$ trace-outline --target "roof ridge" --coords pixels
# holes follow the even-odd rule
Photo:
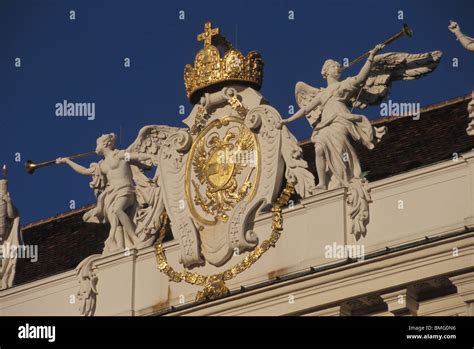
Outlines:
[[[457,97],[443,101],[429,104],[421,108],[420,113],[425,113],[434,110],[442,108],[448,106],[460,103],[470,99],[474,98],[474,91],[470,92],[470,93]],[[375,119],[371,122],[374,126],[381,123],[394,121],[403,118],[407,117],[411,117],[414,115],[402,115],[398,116],[396,115],[387,116]]]
[[[96,205],[97,204],[93,203],[81,207],[76,209],[71,210],[66,212],[59,213],[50,217],[31,222],[21,227],[22,232],[25,232],[25,230],[28,230],[37,226],[43,225],[53,221],[55,221],[62,218],[66,218],[91,209],[95,207]]]

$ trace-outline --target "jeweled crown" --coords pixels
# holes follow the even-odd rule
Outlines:
[[[187,96],[192,103],[196,103],[203,93],[205,88],[221,84],[227,82],[239,82],[253,87],[259,90],[262,84],[263,72],[263,62],[260,54],[255,51],[249,52],[246,57],[238,50],[234,48],[224,37],[219,34],[219,28],[212,28],[211,22],[206,22],[204,28],[204,32],[197,36],[197,41],[204,41],[204,47],[195,55],[194,66],[187,64],[184,70],[184,77]],[[224,50],[223,58],[217,46],[221,46]]]

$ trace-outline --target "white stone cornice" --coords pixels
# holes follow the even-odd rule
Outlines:
[[[441,243],[432,244],[375,258],[316,274],[250,291],[210,303],[174,313],[176,315],[184,315],[188,314],[197,315],[274,315],[297,314],[306,309],[342,301],[353,298],[358,295],[377,294],[383,294],[385,289],[392,289],[402,284],[412,284],[424,279],[453,273],[470,263],[474,257],[474,234],[464,236],[450,239]],[[452,249],[454,245],[464,252],[457,257],[452,256]],[[289,307],[287,298],[289,294],[294,295],[295,302]]]
[[[340,305],[336,306],[319,310],[309,313],[303,315],[305,316],[351,316],[351,312],[347,307]]]
[[[408,314],[416,316],[418,309],[419,305],[415,295],[411,288],[405,288],[394,291],[380,295],[388,307],[388,311],[395,315],[404,315]]]
[[[466,168],[466,162],[463,155],[456,161],[452,160],[448,160],[415,169],[373,182],[368,182],[372,192],[375,192],[379,190],[383,190],[392,187],[402,186],[410,183],[417,182],[423,179],[434,177],[437,175],[455,170],[461,170]]]
[[[136,258],[138,250],[133,248],[131,249],[124,250],[112,254],[103,256],[94,261],[94,269],[99,269],[105,266],[109,267],[126,263]]]
[[[452,283],[457,287],[458,294],[461,298],[466,304],[466,311],[469,316],[474,316],[474,271],[471,272],[455,276],[449,278]]]

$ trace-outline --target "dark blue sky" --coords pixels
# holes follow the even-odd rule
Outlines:
[[[193,62],[195,53],[203,46],[196,41],[196,35],[201,32],[205,21],[211,20],[234,45],[245,53],[254,49],[261,53],[265,63],[263,95],[287,118],[288,105],[294,104],[294,85],[299,79],[315,86],[325,85],[319,71],[325,59],[355,58],[399,30],[404,22],[397,19],[397,10],[404,11],[405,20],[414,30],[414,37],[401,39],[384,51],[424,52],[439,49],[444,53],[441,64],[433,74],[421,80],[394,84],[391,96],[392,101],[419,102],[422,106],[463,95],[474,89],[474,54],[464,50],[447,28],[449,18],[457,20],[467,35],[474,36],[474,4],[473,0],[457,1],[341,1],[328,1],[323,5],[315,1],[227,1],[77,0],[0,0],[0,162],[9,165],[10,192],[21,212],[23,224],[69,210],[69,200],[75,200],[76,208],[93,202],[95,198],[88,186],[89,178],[80,176],[64,165],[45,168],[30,176],[23,171],[24,160],[42,161],[94,149],[96,137],[106,132],[115,132],[120,135],[120,147],[124,148],[132,143],[142,125],[163,124],[181,126],[185,116],[178,113],[179,105],[186,105],[186,115],[191,109],[186,97],[183,82],[183,65]],[[85,118],[62,118],[55,115],[55,104],[65,99],[71,102],[95,102],[97,119],[89,121]],[[289,127],[299,139],[307,138],[312,131],[304,119]],[[373,108],[364,112],[372,118],[377,117],[379,109]],[[131,58],[131,68],[125,68],[122,61],[126,57]],[[452,68],[453,56],[459,58],[460,68]],[[76,21],[69,20],[69,10],[76,10]],[[178,10],[185,10],[185,21],[178,20]],[[15,57],[21,58],[22,68],[14,68]],[[350,75],[358,73],[359,64],[345,73]],[[288,10],[295,11],[295,20],[288,21]],[[95,158],[87,158],[79,161],[86,165]],[[21,162],[15,162],[15,153],[21,153]]]

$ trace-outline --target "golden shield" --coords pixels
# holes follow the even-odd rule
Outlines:
[[[197,136],[190,151],[186,166],[186,200],[194,219],[204,225],[213,225],[220,221],[227,222],[230,213],[237,203],[243,200],[251,200],[255,194],[260,174],[260,151],[257,137],[245,124],[243,120],[236,117],[228,116],[218,120],[212,120]]]
[[[213,150],[209,156],[206,165],[206,175],[208,183],[212,186],[213,191],[223,190],[221,189],[231,180],[234,173],[235,164],[230,162],[226,163],[221,161],[221,154],[224,152],[228,152],[230,147],[225,145]]]

